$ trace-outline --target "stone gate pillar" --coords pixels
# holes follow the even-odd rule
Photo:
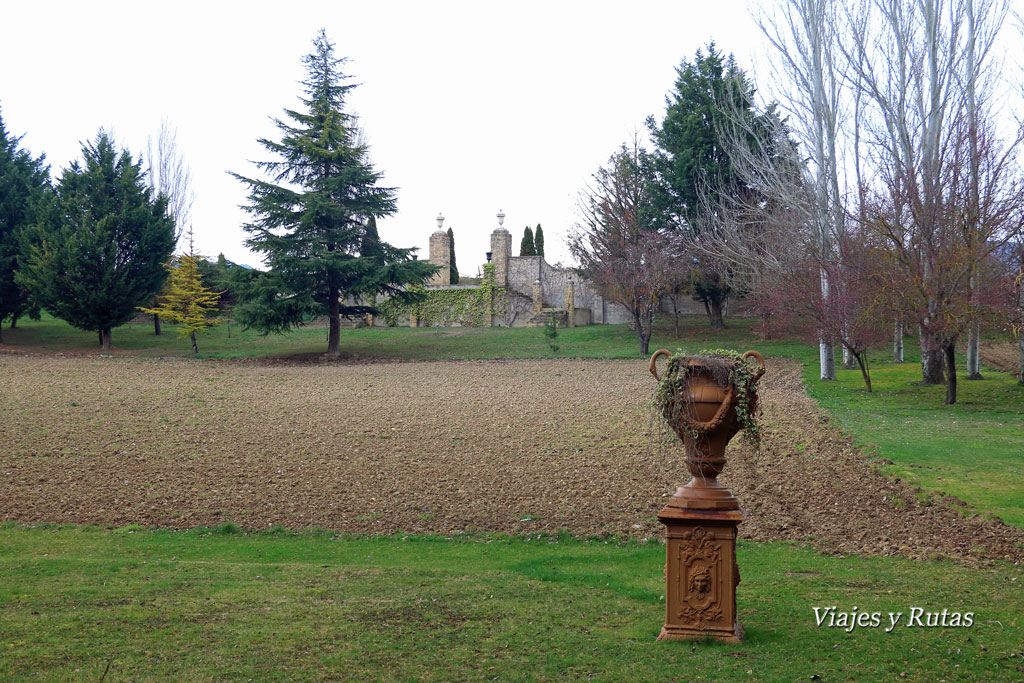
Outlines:
[[[568,327],[575,327],[574,316],[574,312],[575,308],[574,303],[574,283],[570,277],[567,277],[565,291],[565,306],[568,318],[567,323]]]
[[[508,284],[509,259],[511,255],[512,241],[510,232],[502,227],[505,215],[501,210],[497,215],[499,227],[492,232],[490,242],[495,274],[495,287],[506,288]]]
[[[430,263],[440,266],[440,270],[429,279],[428,285],[437,286],[449,286],[451,282],[450,265],[451,241],[446,231],[442,229],[444,218],[441,214],[437,217],[438,229],[431,236],[429,242],[429,259]]]

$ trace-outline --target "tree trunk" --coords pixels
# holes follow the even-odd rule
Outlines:
[[[844,345],[843,348],[843,360],[842,369],[849,370],[857,368],[860,360]]]
[[[922,377],[922,384],[941,384],[945,382],[943,374],[943,347],[938,341],[931,338],[922,327],[920,334]]]
[[[646,327],[643,323],[643,319],[644,315],[638,310],[633,310],[633,321],[641,348],[641,355],[647,356],[649,352],[649,343],[653,328],[653,316],[651,316]]]
[[[161,336],[161,327],[160,318],[158,314],[153,314],[154,332],[155,336]]]
[[[971,322],[968,335],[967,358],[967,380],[981,380],[983,377],[980,372],[980,359],[979,355],[980,339],[980,324],[976,320]]]
[[[1021,325],[1024,326],[1024,247],[1021,247],[1019,270],[1017,272],[1017,312],[1020,316]],[[1020,330],[1020,335],[1017,340],[1017,347],[1020,352],[1021,369],[1020,380],[1018,384],[1024,385],[1024,330]]]
[[[854,357],[856,362],[859,366],[865,383],[866,389],[869,393],[872,392],[872,388],[867,356],[867,352],[866,350],[856,354],[851,353]]]
[[[339,295],[336,289],[329,293],[329,319],[328,346],[327,355],[333,357],[339,356],[340,332],[339,307]]]
[[[672,297],[671,301],[672,301],[674,320],[674,338],[678,340],[680,336],[679,329],[679,312],[677,303],[675,297]]]
[[[832,381],[836,380],[834,352],[833,345],[827,341],[821,340],[819,343],[819,352],[820,380],[825,381]]]
[[[1019,380],[1018,384],[1024,385],[1024,333],[1023,331],[1019,338],[1018,344],[1019,350],[1019,357],[1020,369]]]
[[[111,350],[111,328],[104,328],[99,331],[101,349],[105,350]]]
[[[3,339],[2,330],[2,325],[0,325],[0,344],[2,344],[4,343]]]
[[[902,320],[898,318],[894,324],[893,351],[893,361],[899,363],[904,362],[904,332]]]
[[[190,334],[190,339],[192,346],[193,352],[194,354],[198,353],[198,349],[197,345],[196,336],[193,330]]]
[[[945,405],[952,405],[956,403],[957,397],[957,381],[955,365],[955,338],[944,343],[942,349],[944,353],[948,380],[945,401]]]
[[[10,329],[15,329],[19,318],[19,315],[15,314],[16,315],[12,315],[12,317],[10,325]]]
[[[711,329],[725,329],[726,327],[723,320],[722,311],[722,298],[712,297],[709,302],[709,318]]]
[[[98,331],[98,334],[99,344],[102,349],[103,346],[103,335],[102,331]]]

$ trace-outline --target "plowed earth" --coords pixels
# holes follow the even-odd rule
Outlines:
[[[687,479],[678,442],[661,443],[646,406],[655,384],[642,361],[557,360],[293,365],[39,356],[2,356],[0,368],[0,520],[188,528],[231,522],[249,528],[318,526],[339,531],[379,533],[489,531],[515,534],[564,530],[583,535],[612,533],[634,537],[661,536],[657,513],[676,486]],[[735,491],[748,515],[739,532],[749,539],[809,542],[823,550],[925,558],[942,555],[973,563],[998,558],[1021,560],[1024,530],[969,514],[952,498],[923,503],[908,485],[882,477],[805,393],[797,362],[771,358],[762,385],[764,439],[760,453],[753,453],[741,438],[734,439],[721,481]]]
[[[984,363],[998,370],[1010,373],[1019,378],[1021,374],[1021,364],[1020,353],[1017,343],[1000,343],[986,344],[979,349],[979,356]]]

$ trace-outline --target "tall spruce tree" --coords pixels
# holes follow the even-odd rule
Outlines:
[[[145,180],[140,160],[134,160],[128,151],[117,149],[107,133],[101,130],[94,141],[83,144],[83,162],[75,161],[62,174],[56,186],[56,209],[46,220],[22,232],[20,270],[15,280],[28,289],[41,307],[80,329],[98,331],[102,348],[110,349],[111,329],[131,320],[139,306],[147,302],[161,287],[167,276],[165,266],[171,255],[174,243],[174,223],[166,214],[167,199],[161,195],[154,198]]]
[[[236,320],[265,334],[285,331],[316,316],[327,316],[329,326],[327,355],[339,355],[340,316],[353,317],[375,312],[372,306],[346,302],[346,296],[353,302],[383,294],[406,298],[405,285],[423,283],[437,267],[412,258],[414,250],[396,248],[378,239],[376,257],[360,255],[369,220],[395,213],[395,189],[377,186],[383,175],[372,168],[367,145],[360,140],[356,119],[345,111],[345,96],[355,85],[343,82],[349,78],[341,69],[346,60],[335,58],[334,47],[322,29],[313,42],[314,51],[302,59],[309,75],[303,82],[305,96],[300,98],[306,111],[285,110],[286,120],[274,119],[282,140],[258,140],[277,160],[256,163],[271,180],[255,179],[232,174],[249,187],[248,211],[253,220],[244,227],[251,236],[245,244],[264,255],[270,271],[250,278],[236,309]]]
[[[15,274],[18,270],[19,234],[25,227],[41,219],[48,202],[53,198],[49,186],[49,170],[45,163],[45,154],[34,160],[27,150],[20,149],[21,136],[10,135],[0,115],[0,343],[3,343],[2,324],[8,318],[13,326],[18,317],[31,310],[27,290],[15,281]]]
[[[448,227],[447,233],[449,238],[450,250],[449,256],[450,284],[454,285],[459,283],[459,275],[455,255],[454,234],[452,228]]]
[[[544,237],[541,224],[538,224],[534,236],[534,250],[536,255],[543,257],[544,255]]]
[[[647,124],[656,147],[653,155],[658,179],[652,191],[652,202],[660,227],[678,230],[691,239],[699,240],[705,231],[714,229],[714,221],[702,214],[701,193],[735,196],[750,190],[732,167],[727,144],[719,133],[728,129],[729,117],[739,111],[756,119],[753,103],[754,89],[732,56],[726,57],[716,49],[713,42],[708,45],[706,54],[698,50],[692,63],[684,59],[678,68],[675,86],[666,98],[666,114],[660,125],[650,116]],[[704,303],[712,328],[724,328],[722,317],[723,304],[731,289],[714,264],[700,262],[693,270],[690,286],[695,299]]]
[[[532,256],[536,254],[534,239],[532,230],[528,225],[524,231],[523,237],[521,241],[520,256]]]

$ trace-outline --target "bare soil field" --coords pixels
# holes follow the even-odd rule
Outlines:
[[[555,532],[651,537],[663,534],[655,516],[672,490],[686,479],[679,442],[661,442],[647,406],[655,384],[643,361],[557,360],[440,362],[357,364],[227,362],[10,355],[0,359],[0,520],[186,528],[232,522],[247,528],[318,526],[335,531],[376,533]],[[770,358],[761,389],[765,440],[758,454],[737,437],[721,480],[739,496],[748,518],[739,529],[746,539],[808,542],[823,550],[927,558],[941,555],[972,563],[998,558],[1021,560],[1024,530],[966,513],[956,499],[926,500],[905,483],[883,478],[805,393],[796,361]]]
[[[1021,374],[1020,352],[1016,343],[1004,342],[1002,343],[985,343],[979,350],[979,356],[984,363],[998,370],[1010,373],[1019,378]]]

